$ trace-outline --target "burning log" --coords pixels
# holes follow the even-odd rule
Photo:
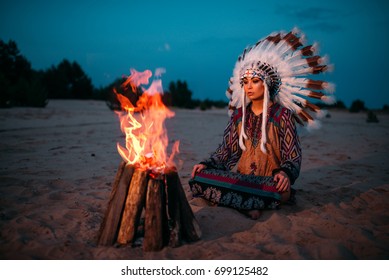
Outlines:
[[[111,195],[105,216],[101,226],[98,245],[110,246],[116,243],[120,245],[133,244],[136,239],[142,211],[144,212],[144,232],[143,249],[146,251],[153,251],[160,250],[167,245],[174,247],[180,246],[183,241],[191,242],[199,240],[201,236],[201,230],[187,200],[177,172],[176,170],[170,169],[161,174],[156,175],[150,171],[145,171],[128,164],[121,163],[118,170],[112,189]]]
[[[129,184],[131,181],[134,170],[133,166],[128,165],[127,166],[125,162],[121,162],[118,169],[113,185],[108,205],[103,222],[101,226],[100,235],[98,242],[98,244],[103,245],[111,245],[115,242],[119,227],[122,215],[122,211],[127,195]]]
[[[137,169],[135,169],[134,174],[131,181],[122,217],[118,236],[117,241],[120,244],[126,244],[133,241],[137,230],[137,228],[146,197],[147,184],[148,180],[148,172]]]
[[[185,239],[194,241],[199,239],[201,235],[201,231],[190,206],[188,202],[177,172],[172,170],[166,173],[166,179],[167,185],[172,187],[168,189],[169,198],[171,199],[169,206],[169,214],[172,218],[174,222],[173,236],[171,236],[170,242],[172,247],[179,246],[181,238],[181,233],[183,234]]]
[[[164,183],[161,179],[150,179],[147,186],[147,193],[145,209],[145,223],[144,228],[145,232],[144,235],[143,247],[145,251],[150,251],[159,250],[163,248],[166,243],[169,231],[167,222],[166,207],[166,201]]]

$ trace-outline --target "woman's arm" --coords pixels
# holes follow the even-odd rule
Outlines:
[[[226,170],[231,170],[235,166],[239,159],[241,155],[242,151],[239,145],[238,125],[241,120],[241,110],[237,110],[231,117],[224,131],[223,140],[215,152],[211,154],[210,158],[200,163],[203,164],[208,168],[212,168]]]
[[[283,113],[281,124],[280,132],[281,146],[281,161],[280,168],[273,171],[273,176],[282,171],[286,173],[290,180],[290,183],[293,184],[298,177],[300,172],[302,158],[302,154],[301,147],[294,118],[294,117],[291,111],[286,109]]]

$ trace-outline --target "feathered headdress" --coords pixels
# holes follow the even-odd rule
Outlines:
[[[310,127],[314,126],[320,115],[320,108],[307,100],[307,98],[313,98],[318,99],[328,104],[334,103],[335,99],[333,94],[335,86],[331,83],[321,80],[314,80],[309,78],[310,75],[319,74],[325,72],[332,71],[333,66],[328,64],[328,58],[318,55],[318,47],[317,43],[310,45],[305,45],[305,35],[296,28],[287,33],[283,32],[273,33],[263,39],[259,40],[256,44],[245,49],[236,62],[230,82],[230,86],[227,91],[227,96],[230,100],[229,105],[229,110],[230,116],[235,109],[242,107],[243,113],[242,126],[239,137],[239,144],[244,151],[245,147],[243,139],[247,139],[244,129],[245,115],[246,107],[250,101],[245,95],[242,80],[246,75],[246,73],[254,73],[264,81],[264,103],[262,117],[262,131],[261,150],[266,153],[265,145],[267,136],[266,132],[267,110],[269,99],[280,104],[289,109],[294,113],[298,122],[303,126],[306,122]]]

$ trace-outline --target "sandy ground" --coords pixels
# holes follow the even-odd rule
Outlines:
[[[354,114],[346,112],[330,111],[331,117],[323,119],[323,128],[310,134],[302,131],[300,135],[303,148],[303,162],[301,174],[296,184],[298,204],[294,206],[283,206],[281,210],[265,211],[259,220],[254,221],[231,209],[206,205],[201,199],[192,199],[188,183],[192,166],[209,155],[217,147],[228,119],[225,110],[175,110],[176,116],[167,122],[170,141],[180,140],[180,158],[183,163],[179,174],[188,199],[203,232],[202,240],[175,248],[165,247],[162,251],[145,253],[141,247],[132,248],[98,247],[96,241],[118,166],[121,160],[116,150],[116,143],[124,140],[117,117],[102,101],[63,101],[50,101],[46,109],[16,108],[0,110],[0,259],[349,259],[389,259],[389,166],[387,162],[389,155],[389,115],[378,115],[380,123],[366,123],[366,113]]]

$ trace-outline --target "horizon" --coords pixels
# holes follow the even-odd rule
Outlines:
[[[354,100],[362,100],[368,108],[378,109],[389,103],[389,96],[383,86],[389,71],[385,66],[389,61],[387,50],[389,46],[388,32],[389,20],[386,15],[389,10],[389,3],[380,0],[342,1],[329,0],[324,3],[317,0],[306,3],[300,0],[291,4],[285,0],[263,5],[243,5],[234,1],[212,2],[200,1],[193,3],[146,1],[113,1],[109,3],[92,1],[74,2],[70,0],[56,2],[16,0],[9,3],[0,3],[0,38],[6,42],[15,41],[21,54],[25,56],[34,70],[45,70],[60,63],[64,59],[77,62],[91,80],[95,88],[105,87],[124,75],[129,75],[131,67],[141,71],[163,67],[167,71],[162,77],[164,88],[176,80],[186,81],[194,99],[227,100],[225,92],[235,61],[245,47],[274,31],[287,30],[298,27],[306,34],[308,43],[319,42],[322,55],[328,54],[335,67],[334,73],[325,74],[325,79],[336,84],[335,97],[349,107]]]

